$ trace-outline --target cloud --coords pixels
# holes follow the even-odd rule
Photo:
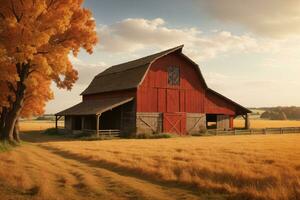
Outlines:
[[[197,6],[201,6],[208,14],[220,20],[234,23],[239,24],[258,34],[270,37],[281,38],[292,35],[296,35],[300,33],[300,0],[222,0],[224,1],[216,0],[202,0],[197,2]]]
[[[211,72],[213,71],[205,73],[203,72],[202,72],[207,83],[210,88],[225,91],[227,86],[224,87],[224,83],[227,83],[231,81],[232,77],[227,77],[229,76],[216,72]]]
[[[147,49],[147,48],[164,49],[176,46],[184,43],[186,47],[185,49],[187,54],[198,61],[214,58],[218,54],[232,52],[260,52],[269,49],[270,44],[261,45],[259,41],[250,35],[246,34],[240,35],[234,35],[227,31],[223,31],[215,30],[208,33],[210,34],[205,34],[199,29],[194,27],[190,28],[170,28],[163,19],[159,18],[151,20],[140,18],[128,18],[110,25],[99,25],[98,30],[101,40],[99,47],[100,51],[114,53],[133,53]]]
[[[73,64],[75,69],[77,69],[79,74],[79,78],[76,84],[87,87],[88,84],[92,81],[93,77],[104,70],[109,67],[105,62],[100,61],[96,63],[92,64],[91,63],[87,63],[80,59],[71,55],[69,58],[72,63]]]

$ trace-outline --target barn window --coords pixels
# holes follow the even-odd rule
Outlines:
[[[179,85],[180,81],[180,78],[179,67],[171,66],[168,69],[168,84],[171,85]]]

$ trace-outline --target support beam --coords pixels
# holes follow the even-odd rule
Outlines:
[[[56,132],[58,132],[58,116],[55,116],[55,124]]]
[[[250,121],[249,116],[247,113],[244,118],[245,120],[245,129],[250,129]]]
[[[96,134],[98,138],[99,136],[99,121],[100,115],[96,115]]]
[[[64,116],[55,116],[55,127],[57,134],[58,132],[58,122],[61,118],[62,117]]]

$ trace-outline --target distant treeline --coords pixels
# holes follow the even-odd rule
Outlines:
[[[300,107],[276,107],[272,108],[259,108],[266,111],[260,115],[262,119],[281,120],[300,120]]]

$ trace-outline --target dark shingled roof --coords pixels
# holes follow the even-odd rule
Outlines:
[[[98,93],[114,91],[129,89],[137,88],[141,82],[149,67],[152,62],[163,56],[171,53],[177,51],[182,51],[183,45],[158,53],[128,62],[113,66],[98,74],[93,80],[90,84],[87,89],[86,89],[80,94],[83,95],[94,94]]]
[[[133,98],[131,97],[120,97],[116,98],[109,98],[97,100],[90,100],[84,101],[69,108],[56,114],[56,116],[76,115],[95,115],[100,114],[107,111],[124,104],[133,100]]]

